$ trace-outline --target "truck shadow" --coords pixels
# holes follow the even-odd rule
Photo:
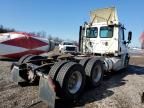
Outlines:
[[[144,73],[144,67],[140,66],[133,65],[129,65],[129,68],[127,70],[129,73],[130,74],[143,75]]]
[[[127,69],[116,72],[107,73],[104,77],[104,79],[100,86],[99,86],[95,88],[89,87],[91,86],[87,86],[84,88],[86,88],[84,92],[80,98],[75,102],[69,101],[62,99],[56,99],[56,102],[55,107],[58,108],[66,108],[81,107],[85,105],[85,104],[92,103],[92,102],[101,100],[111,96],[114,94],[114,91],[111,90],[111,88],[119,87],[126,84],[127,80],[124,80],[124,76],[125,77],[128,75],[135,74],[140,75],[144,75],[144,67],[137,66],[133,65],[129,65],[129,67]]]

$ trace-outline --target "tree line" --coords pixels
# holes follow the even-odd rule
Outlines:
[[[57,42],[62,42],[63,40],[58,37],[55,37],[51,35],[46,35],[48,34],[44,31],[39,31],[41,32],[29,32],[30,34],[35,35],[39,37],[46,38],[49,40],[53,40]],[[16,32],[18,31],[13,28],[9,28],[5,27],[2,25],[0,25],[0,33],[5,33],[12,32]]]
[[[56,42],[58,44],[62,42],[63,41],[65,41],[57,36],[53,36],[49,34],[48,34],[44,31],[40,31],[38,32],[29,32],[30,34],[43,38],[47,38],[48,40],[52,40]],[[13,28],[9,28],[5,27],[2,25],[0,25],[0,33],[4,33],[13,32],[19,32]],[[77,41],[72,41],[73,43],[77,43]]]
[[[11,32],[15,32],[15,29],[12,28],[12,29],[4,27],[2,26],[4,25],[0,25],[0,33],[6,33]]]
[[[52,40],[56,42],[56,43],[60,43],[64,40],[56,36],[51,36],[53,35],[48,34],[44,31],[40,31],[38,32],[30,32],[30,34],[43,38],[47,38],[48,40]]]

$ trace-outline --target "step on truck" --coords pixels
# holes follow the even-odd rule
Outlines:
[[[85,23],[80,27],[79,36],[79,54],[75,55],[68,54],[54,55],[45,57],[34,55],[29,54],[24,56],[16,63],[11,66],[11,72],[12,80],[18,84],[21,82],[25,81],[29,83],[34,83],[38,81],[39,83],[39,97],[51,107],[54,107],[56,95],[57,97],[73,100],[77,99],[84,90],[87,84],[91,85],[92,87],[96,87],[100,84],[103,79],[103,75],[108,72],[114,71],[118,71],[128,66],[130,57],[128,51],[128,44],[131,42],[132,32],[128,32],[128,39],[125,39],[126,37],[124,33],[125,29],[124,25],[119,22],[116,10],[114,7],[108,8],[98,9],[90,12],[90,21]]]

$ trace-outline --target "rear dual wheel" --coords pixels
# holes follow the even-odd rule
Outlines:
[[[59,84],[60,90],[59,89],[60,94],[58,94],[59,96],[63,98],[72,99],[72,100],[78,98],[79,96],[82,92],[84,88],[85,84],[85,74],[87,77],[87,79],[91,85],[95,87],[99,85],[103,79],[103,64],[100,58],[87,58],[80,61],[79,64],[74,62],[65,62],[61,67],[57,73],[56,78],[56,82]]]
[[[63,61],[59,61],[54,64],[51,68],[49,72],[50,77],[55,81],[56,81],[56,78],[59,71],[62,67],[62,66],[68,62],[69,61],[64,60]]]
[[[85,73],[87,77],[87,80],[92,86],[97,87],[102,82],[103,78],[104,71],[103,68],[103,64],[101,60],[101,58],[93,58],[89,59],[91,58],[87,58],[82,60],[81,59],[80,63],[85,69]]]
[[[56,80],[58,83],[60,87],[60,91],[58,92],[60,92],[59,96],[63,98],[66,98],[72,100],[77,98],[82,92],[84,88],[85,82],[85,73],[83,69],[82,65],[79,64],[74,62],[67,62],[67,63],[63,65],[61,69],[60,69],[56,78]]]

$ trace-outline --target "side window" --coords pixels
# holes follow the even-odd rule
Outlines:
[[[89,38],[96,38],[98,35],[98,28],[97,27],[93,27],[91,28],[87,28],[86,33],[86,37]]]
[[[121,38],[121,40],[125,40],[124,31],[124,29],[123,28],[119,28],[119,34]]]

